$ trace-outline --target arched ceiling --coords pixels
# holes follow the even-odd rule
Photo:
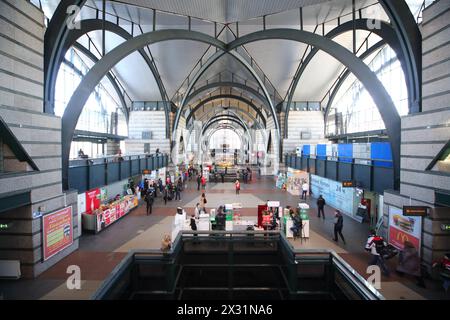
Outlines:
[[[263,29],[264,14],[266,28],[300,28],[300,7],[303,11],[303,28],[308,31],[322,32],[322,24],[325,23],[325,34],[337,25],[337,18],[341,17],[341,23],[351,19],[352,0],[192,0],[188,1],[176,0],[127,0],[113,1],[106,1],[107,20],[116,23],[118,17],[120,26],[135,35],[151,31],[153,27],[153,9],[157,9],[155,25],[156,29],[188,29],[188,16],[192,16],[190,29],[214,36],[216,22],[217,32],[222,31],[218,38],[227,43],[233,41],[238,34],[240,36]],[[307,48],[305,44],[282,40],[266,40],[245,45],[245,60],[251,59],[259,73],[267,78],[267,87],[270,95],[278,95],[282,101],[287,94],[294,75]],[[215,48],[208,49],[207,45],[198,42],[177,40],[157,43],[145,49],[153,57],[168,96],[172,99],[180,87],[185,88],[188,76],[194,74],[199,68],[197,63],[206,52],[206,57],[215,53]],[[294,94],[294,101],[320,101],[344,68],[342,64],[327,54],[320,51],[314,58],[305,71]],[[114,67],[113,71],[131,98],[136,101],[153,101],[162,99],[156,80],[140,54],[136,52],[127,57]],[[220,73],[222,82],[234,79],[258,90],[258,85],[251,73],[230,55],[226,54],[213,64],[200,78],[196,88],[218,79]],[[387,20],[387,17],[377,0],[356,0],[356,7],[364,16]],[[102,9],[102,0],[88,0],[81,11],[81,19],[92,19],[97,17],[97,11]],[[102,31],[94,31],[79,39],[79,43],[88,47],[90,38],[95,47],[102,48]],[[106,52],[125,41],[118,36],[106,31]],[[352,32],[335,37],[334,41],[352,50]],[[45,13],[50,16],[58,4],[59,0],[41,0]],[[368,31],[357,31],[357,47],[368,37]],[[217,89],[211,89],[194,98],[191,104],[198,100],[206,97]],[[241,94],[262,104],[255,96],[242,90],[236,90]],[[420,0],[407,0],[412,8],[416,8]],[[369,42],[374,43],[380,39],[372,34]],[[98,52],[91,48],[92,52],[99,58]],[[244,49],[240,49],[239,53],[244,53]],[[101,11],[98,17],[102,17]]]

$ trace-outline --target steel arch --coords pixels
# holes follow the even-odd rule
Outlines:
[[[117,63],[129,54],[146,45],[162,41],[180,39],[199,41],[215,46],[224,51],[230,51],[245,44],[261,40],[282,39],[306,43],[325,51],[347,66],[364,85],[373,98],[385,123],[391,142],[393,151],[395,177],[398,178],[399,172],[400,124],[400,118],[390,97],[381,83],[367,65],[345,48],[329,39],[306,31],[289,29],[270,29],[249,34],[235,40],[227,45],[212,37],[198,32],[183,30],[164,30],[146,33],[129,40],[115,48],[101,59],[86,75],[74,93],[70,100],[63,118],[63,130],[62,134],[63,148],[63,168],[66,172],[64,177],[67,181],[67,170],[71,139],[78,118],[84,105],[93,89],[103,76]],[[277,121],[275,112],[273,112],[274,122]]]
[[[262,113],[257,107],[254,103],[247,99],[240,96],[233,95],[229,94],[221,94],[223,95],[218,95],[209,97],[199,102],[192,110],[186,119],[186,123],[188,123],[193,114],[201,107],[209,102],[220,99],[227,99],[225,98],[234,99],[240,101],[247,104],[248,105],[259,115],[265,127],[267,126],[266,119]]]
[[[225,87],[238,88],[248,92],[252,94],[256,97],[264,104],[268,101],[266,99],[263,95],[253,88],[241,83],[235,82],[224,81],[221,81],[217,82],[213,82],[199,88],[189,95],[186,100],[186,105],[189,105],[188,104],[191,100],[202,92],[207,90],[210,89],[218,87]]]
[[[129,111],[126,102],[122,93],[120,90],[120,88],[112,74],[109,71],[106,76],[111,83],[118,95],[121,101],[121,103],[123,107],[122,109],[126,118],[128,124],[129,115]],[[96,63],[99,61],[97,57],[90,51],[82,45],[78,43],[75,43],[74,46],[76,49],[80,51],[85,55],[92,61]]]
[[[235,40],[228,45],[228,50],[232,50],[242,45],[260,40],[279,39],[289,40],[306,43],[312,46],[320,49],[326,52],[345,65],[358,79],[361,82],[372,97],[378,109],[385,124],[389,137],[393,153],[394,170],[395,184],[397,185],[399,181],[400,169],[400,117],[390,96],[382,84],[376,76],[365,63],[348,50],[330,39],[303,30],[283,29],[270,29],[268,30],[258,31],[244,36]]]
[[[389,23],[382,21],[376,21],[369,19],[359,19],[354,21],[349,21],[338,26],[325,35],[326,38],[332,39],[340,35],[355,29],[369,31],[381,37],[395,52],[401,64],[406,77],[411,77],[408,72],[403,52],[394,29]],[[285,118],[284,137],[287,138],[288,130],[288,117],[293,97],[299,82],[304,72],[317,53],[321,50],[317,48],[313,48],[302,63],[294,76],[286,107]],[[381,28],[369,28],[369,24],[378,22]],[[408,88],[408,93],[410,101],[413,101],[413,95],[412,88]]]
[[[324,117],[325,123],[326,123],[332,104],[335,97],[342,85],[351,73],[349,70],[346,70],[338,82],[330,95],[328,102],[327,100],[327,105],[325,109]],[[383,47],[383,46],[387,44],[382,40],[375,44],[358,57],[362,60],[363,60],[369,56],[377,50]]]

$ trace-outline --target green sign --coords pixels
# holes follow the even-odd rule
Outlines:
[[[443,223],[445,224],[441,224],[441,230],[443,231],[450,232],[450,223]]]

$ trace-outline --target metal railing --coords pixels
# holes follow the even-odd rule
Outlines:
[[[164,252],[157,250],[135,250],[130,252],[114,269],[90,299],[102,299],[133,298],[141,294],[152,296],[162,295],[171,299],[181,298],[184,288],[179,287],[178,283],[185,268],[235,268],[279,268],[285,284],[286,289],[252,287],[201,287],[192,286],[185,289],[189,291],[201,290],[214,291],[235,290],[233,291],[283,290],[293,297],[324,295],[334,297],[331,292],[343,284],[342,290],[348,298],[367,300],[385,300],[382,295],[337,254],[333,250],[295,249],[281,232],[273,231],[182,231],[177,236],[170,251]],[[187,244],[197,243],[186,250],[196,251],[196,255],[204,253],[212,253],[217,254],[220,250],[206,250],[202,244],[223,244],[223,253],[229,256],[235,254],[242,248],[241,253],[267,249],[274,253],[281,259],[279,263],[245,262],[236,264],[217,261],[213,261],[206,263],[191,264],[182,262]],[[164,278],[161,287],[153,290],[142,288],[134,289],[130,287],[132,280],[138,287],[141,282],[138,278],[139,265],[156,268],[161,267],[164,272]],[[318,282],[326,283],[326,287],[316,290],[306,290],[298,287],[298,283],[302,284],[302,271],[304,266],[313,270],[323,269],[323,273],[319,272]],[[314,278],[307,280],[315,282]],[[283,298],[281,291],[279,296]]]

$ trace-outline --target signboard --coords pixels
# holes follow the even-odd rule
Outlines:
[[[424,206],[403,206],[403,215],[406,216],[418,216],[423,217],[428,215],[428,207]]]
[[[314,175],[311,175],[311,189],[314,197],[317,198],[322,195],[328,205],[340,210],[347,215],[348,215],[355,219],[359,219],[356,215],[357,203],[357,199],[354,188],[344,188],[341,183],[333,180],[328,179]]]
[[[100,207],[101,199],[100,201],[101,196],[101,192],[100,189],[93,189],[95,190],[87,191],[86,194],[86,214],[92,214],[94,210],[98,209]]]
[[[73,242],[73,223],[72,208],[71,206],[43,216],[42,221],[43,245],[43,261],[47,260],[61,251],[70,246]]]
[[[355,183],[353,182],[355,181],[343,181],[342,183],[342,187],[345,188],[352,188],[356,187]]]
[[[398,249],[403,250],[405,241],[411,242],[420,254],[421,233],[422,225],[422,218],[420,217],[404,216],[402,210],[393,206],[389,206],[389,243]]]
[[[441,230],[445,232],[450,232],[450,223],[443,223],[445,224],[441,224]]]
[[[267,204],[267,206],[273,208],[273,207],[277,208],[280,207],[280,202],[278,201],[268,201]]]
[[[78,194],[77,201],[77,211],[79,215],[86,212],[86,197],[85,193],[81,193],[83,194]]]
[[[287,176],[286,181],[285,180],[287,190],[290,194],[300,196],[301,194],[301,190],[302,186],[305,182],[309,184],[309,175],[307,172],[299,170],[295,170],[291,168],[288,168],[288,171],[286,175]]]

